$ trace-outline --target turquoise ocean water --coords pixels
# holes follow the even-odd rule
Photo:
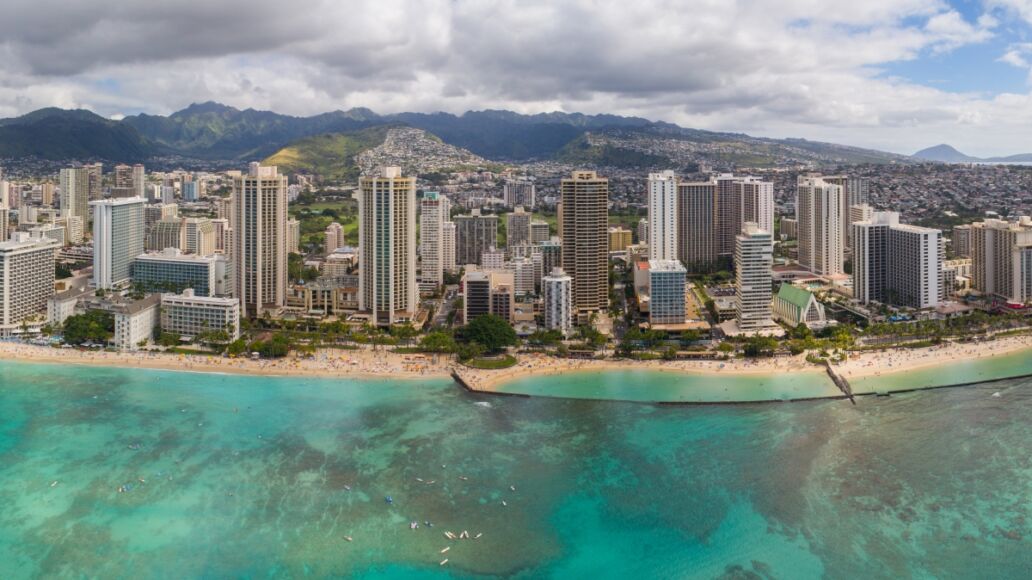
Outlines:
[[[1032,380],[858,400],[692,407],[545,398],[489,397],[468,394],[447,381],[361,381],[271,378],[0,362],[0,578],[265,578],[269,577],[450,578],[493,577],[562,578],[1028,578],[1032,558]],[[445,532],[483,534],[479,539],[448,540]]]

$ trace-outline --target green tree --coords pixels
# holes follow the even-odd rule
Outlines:
[[[517,344],[518,339],[514,329],[507,321],[495,315],[487,314],[475,318],[457,332],[461,341],[467,343],[477,343],[491,353],[498,352],[509,346]]]
[[[431,332],[424,336],[420,342],[420,347],[423,351],[438,353],[446,353],[455,352],[457,348],[456,342],[452,336],[445,332],[441,331]]]
[[[111,313],[98,310],[93,310],[83,314],[70,316],[65,320],[63,334],[64,341],[68,344],[78,345],[88,342],[106,343],[114,334],[114,318]]]

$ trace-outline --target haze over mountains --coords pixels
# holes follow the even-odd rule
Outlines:
[[[977,162],[1000,163],[1032,162],[1032,153],[1020,154],[998,157],[980,158],[967,155],[946,144],[940,144],[917,152],[912,157],[922,160],[949,163],[973,163]]]
[[[382,144],[387,132],[376,128],[411,127],[486,160],[519,162],[549,160],[619,167],[685,166],[702,162],[721,167],[765,167],[807,164],[902,163],[914,161],[906,156],[860,148],[796,139],[772,139],[683,128],[672,124],[633,117],[555,113],[524,115],[506,111],[472,111],[459,116],[445,113],[402,113],[383,116],[364,108],[335,111],[309,117],[295,117],[267,111],[243,110],[212,102],[192,105],[168,116],[140,114],[116,122],[84,110],[43,109],[18,118],[0,120],[0,157],[32,156],[48,160],[99,159],[114,162],[136,162],[159,156],[178,156],[189,159],[232,162],[265,159],[291,147],[301,166],[318,167],[343,154],[352,156]],[[334,135],[315,144],[311,137]],[[351,174],[349,167],[337,173]]]

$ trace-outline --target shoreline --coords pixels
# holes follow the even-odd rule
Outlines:
[[[507,369],[495,370],[473,369],[455,362],[450,357],[425,354],[401,354],[362,348],[353,350],[321,349],[311,358],[290,357],[272,360],[230,359],[219,356],[132,352],[82,351],[0,341],[0,359],[34,363],[72,364],[199,373],[365,380],[454,380],[471,393],[517,396],[548,396],[502,390],[507,383],[537,377],[553,377],[567,374],[644,371],[675,374],[698,378],[746,378],[788,373],[825,376],[824,368],[808,363],[803,355],[756,359],[661,361],[560,359],[537,353],[521,355],[518,364]],[[833,365],[834,370],[848,381],[879,378],[892,379],[907,373],[944,365],[969,363],[1029,350],[1032,357],[1032,336],[1018,335],[971,343],[951,343],[919,349],[894,349],[856,353],[847,361]],[[738,404],[758,402],[780,402],[845,398],[839,394],[825,396],[789,398],[771,392],[767,398],[752,400],[709,400],[689,401],[664,399],[633,401],[660,404]],[[853,390],[856,396],[951,387],[1020,377],[995,377],[982,381],[966,381],[956,384]],[[586,400],[620,400],[604,397],[555,396]]]

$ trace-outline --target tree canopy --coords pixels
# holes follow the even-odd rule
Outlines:
[[[487,352],[492,353],[502,351],[505,347],[517,344],[517,336],[512,326],[504,319],[496,315],[486,314],[475,318],[459,330],[458,334],[461,341],[468,343],[476,343],[484,347]]]

